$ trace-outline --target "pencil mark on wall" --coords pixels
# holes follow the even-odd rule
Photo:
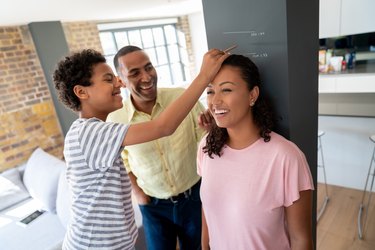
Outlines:
[[[268,57],[268,53],[264,52],[259,53],[255,52],[246,52],[248,53],[244,53],[244,55],[255,58],[264,58]]]
[[[247,30],[243,31],[225,31],[224,30],[223,35],[230,35],[243,34],[247,34],[251,36],[251,37],[264,36],[265,34],[265,32],[263,31],[256,31],[252,30],[246,31]]]

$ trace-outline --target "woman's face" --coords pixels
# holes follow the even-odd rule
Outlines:
[[[224,128],[234,128],[245,123],[252,123],[251,106],[256,100],[257,96],[257,91],[254,91],[255,87],[251,92],[248,88],[247,84],[241,76],[240,68],[226,65],[221,68],[219,72],[213,80],[211,84],[208,85],[207,92],[207,101],[208,107],[218,126]]]

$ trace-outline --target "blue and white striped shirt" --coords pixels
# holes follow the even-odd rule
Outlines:
[[[63,249],[122,249],[133,249],[138,233],[135,222],[131,199],[131,186],[130,181],[122,162],[120,154],[123,149],[122,142],[127,132],[128,125],[104,122],[96,118],[86,119],[79,118],[75,121],[66,135],[64,153],[67,166],[67,178],[72,195],[71,220],[64,240]]]

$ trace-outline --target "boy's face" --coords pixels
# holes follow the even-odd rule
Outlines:
[[[97,118],[106,117],[109,113],[121,108],[123,106],[122,101],[121,93],[120,89],[122,86],[121,82],[117,80],[117,78],[108,64],[104,63],[100,63],[93,66],[93,74],[90,80],[92,84],[85,88],[87,93],[87,97],[89,97],[82,101],[82,108],[87,110],[82,110],[82,112],[88,112]]]
[[[150,60],[146,53],[141,50],[139,51],[135,51],[120,57],[118,60],[121,67],[121,71],[122,79],[126,86],[130,92],[135,103],[153,102],[156,100],[157,88],[157,73]]]

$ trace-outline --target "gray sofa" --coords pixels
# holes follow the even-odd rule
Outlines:
[[[38,147],[32,154],[26,163],[18,167],[3,172],[0,176],[0,249],[13,250],[50,250],[61,249],[62,243],[69,218],[70,197],[69,196],[68,187],[65,176],[66,170],[65,162],[47,153]],[[133,206],[135,210],[136,223],[140,231],[139,237],[136,248],[140,250],[146,249],[144,239],[141,214],[137,205],[133,198]],[[37,210],[41,210],[46,211],[27,225],[19,222],[23,219]]]

